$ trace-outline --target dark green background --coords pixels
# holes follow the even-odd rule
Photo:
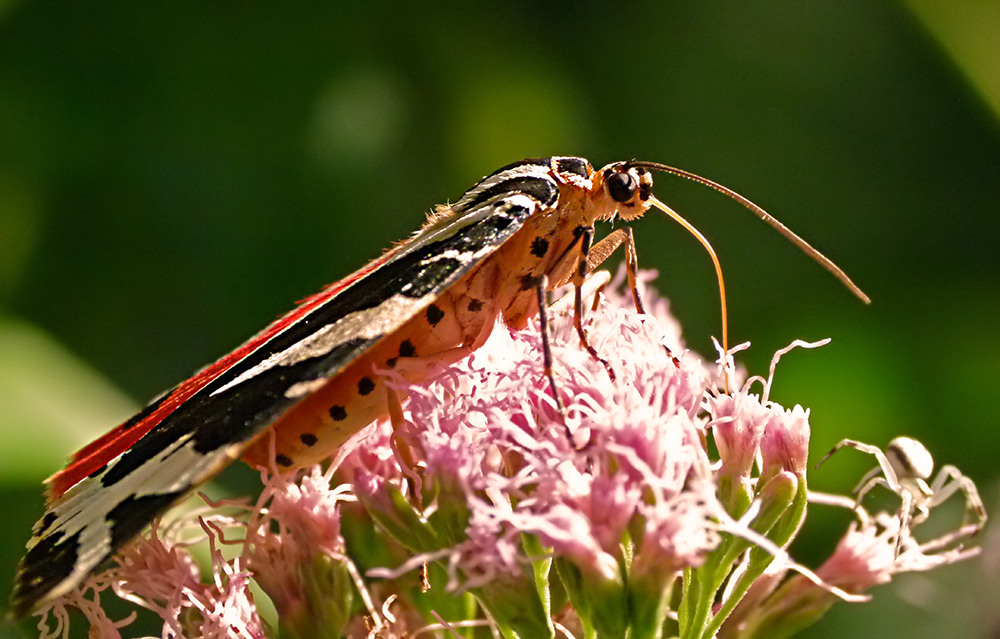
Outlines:
[[[480,176],[522,156],[583,155],[596,164],[632,158],[660,161],[702,173],[751,197],[840,263],[874,299],[872,307],[862,306],[817,266],[734,203],[677,179],[659,177],[656,192],[712,238],[728,276],[732,340],[755,343],[745,362],[762,374],[773,351],[796,338],[835,340],[823,350],[789,355],[779,368],[774,398],[811,407],[815,456],[846,435],[881,445],[900,433],[924,439],[938,460],[957,464],[977,480],[987,501],[996,503],[998,355],[997,211],[1000,200],[1000,98],[987,85],[1000,57],[1000,17],[990,3],[914,0],[913,5],[868,0],[810,3],[787,1],[759,3],[578,3],[500,2],[474,9],[464,2],[425,8],[413,2],[308,4],[291,11],[255,2],[167,3],[0,2],[0,419],[0,487],[6,521],[0,539],[0,597],[41,504],[40,483],[73,449],[129,413],[115,387],[139,403],[233,347],[299,299],[356,268],[414,230],[434,203],[455,199]],[[986,636],[987,606],[1000,596],[978,562],[877,590],[874,604],[839,607],[807,637]],[[654,218],[636,223],[641,264],[661,270],[660,289],[671,298],[691,347],[708,354],[719,324],[714,275],[701,247],[670,221]],[[871,460],[849,455],[814,474],[814,488],[847,491]],[[819,560],[836,538],[819,512],[797,554]],[[973,64],[955,52],[971,44],[988,57]]]

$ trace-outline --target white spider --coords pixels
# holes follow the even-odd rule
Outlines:
[[[900,533],[896,541],[896,555],[900,553],[905,538],[910,535],[910,531],[928,518],[931,509],[945,502],[959,490],[965,494],[965,511],[961,527],[937,539],[927,542],[924,546],[937,548],[976,535],[985,524],[987,517],[983,503],[972,480],[953,465],[943,465],[931,481],[934,470],[933,458],[925,446],[916,439],[901,436],[892,440],[884,452],[875,446],[849,439],[842,440],[819,462],[821,463],[843,447],[851,447],[874,456],[879,465],[864,475],[855,489],[856,502],[859,507],[866,496],[875,486],[882,486],[900,497]]]

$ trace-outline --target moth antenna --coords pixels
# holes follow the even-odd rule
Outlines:
[[[871,300],[850,278],[841,268],[799,236],[759,206],[738,193],[716,182],[682,169],[654,162],[631,161],[627,165],[665,172],[689,180],[710,188],[738,202],[785,237],[789,241],[818,263],[835,277],[853,294],[866,304],[870,304]]]
[[[724,280],[721,265],[716,253],[707,238],[674,210],[654,196],[650,195],[648,200],[652,205],[661,210],[676,221],[697,239],[705,248],[711,257],[717,276],[720,298],[722,322],[722,343],[724,352],[728,354],[728,314]],[[726,391],[728,394],[728,374],[725,379]]]

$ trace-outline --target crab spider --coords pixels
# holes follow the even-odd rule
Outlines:
[[[901,436],[892,440],[884,452],[878,447],[849,439],[842,440],[821,460],[820,464],[843,447],[851,447],[875,457],[879,465],[863,476],[854,491],[858,507],[870,491],[877,486],[882,486],[900,497],[900,530],[896,543],[896,555],[901,552],[903,543],[910,530],[927,519],[931,509],[947,501],[959,490],[965,494],[965,511],[961,528],[924,544],[928,548],[939,548],[978,533],[985,524],[987,517],[984,506],[974,482],[953,465],[942,466],[933,478],[934,466],[933,458],[925,446],[916,439]]]

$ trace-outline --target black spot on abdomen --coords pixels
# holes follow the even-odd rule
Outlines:
[[[427,321],[432,327],[437,325],[444,317],[445,315],[444,311],[432,303],[427,309],[426,313]]]
[[[311,433],[302,433],[299,438],[301,442],[305,445],[310,447],[315,446],[318,442],[318,438],[315,434]]]
[[[371,378],[367,377],[363,377],[358,383],[358,391],[360,395],[365,396],[371,393],[375,388],[375,382]]]
[[[547,253],[549,246],[548,240],[542,237],[535,237],[531,245],[531,254],[541,259]]]

